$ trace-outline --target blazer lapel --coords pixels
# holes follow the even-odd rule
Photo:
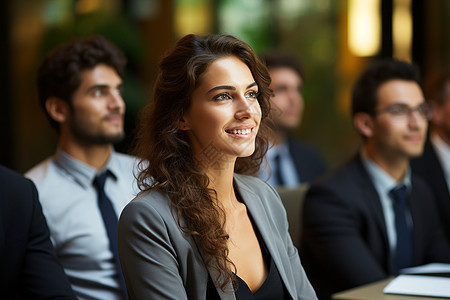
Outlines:
[[[231,283],[229,283],[226,288],[227,293],[223,292],[220,287],[214,285],[218,294],[222,300],[236,300],[234,292],[233,293],[234,289]],[[205,263],[205,266],[211,279],[215,282],[216,282],[220,275],[218,271],[213,268],[209,267],[207,267]],[[205,253],[204,252],[201,247],[198,246],[197,240],[194,236],[194,241],[200,254],[203,259],[203,263],[204,262],[206,262],[209,257],[209,255]]]
[[[376,223],[386,241],[387,241],[387,233],[385,221],[383,212],[378,193],[373,184],[371,179],[364,166],[359,155],[355,161],[355,171],[353,172],[356,176],[355,175],[355,180],[360,188],[361,192],[361,199],[366,202],[370,210],[374,213]]]
[[[231,283],[229,283],[226,288],[227,293],[224,293],[220,288],[220,287],[215,286],[216,290],[218,294],[222,300],[236,300],[234,292],[233,293],[234,289]],[[208,272],[211,278],[214,280],[218,278],[220,274],[219,275],[218,271],[212,268],[208,268]]]
[[[235,180],[239,192],[254,222],[254,224],[259,232],[270,254],[285,285],[291,296],[295,294],[291,290],[292,287],[288,284],[287,276],[280,253],[287,250],[280,250],[280,247],[284,247],[284,243],[281,239],[278,233],[274,232],[275,225],[269,217],[262,204],[260,197],[247,188],[244,184],[240,184],[239,180],[235,176]]]
[[[393,273],[395,269],[393,257],[392,257],[388,238],[386,224],[382,207],[378,193],[370,177],[363,164],[360,156],[358,155],[355,161],[356,175],[356,181],[357,181],[362,193],[361,197],[367,204],[369,210],[373,213],[375,220],[377,228],[379,229],[380,235],[382,235],[387,255],[389,272]]]
[[[412,189],[408,199],[408,203],[411,215],[413,222],[413,241],[414,245],[413,262],[415,264],[420,263],[421,259],[420,258],[424,256],[424,246],[428,242],[423,238],[430,235],[423,231],[428,229],[426,225],[427,221],[424,218],[423,209],[420,203],[426,201],[433,201],[430,199],[425,199],[421,197],[422,193],[416,189],[417,185],[415,176],[413,173],[412,178]]]

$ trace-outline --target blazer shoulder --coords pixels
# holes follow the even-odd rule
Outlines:
[[[424,150],[421,156],[414,158],[410,161],[410,164],[413,170],[413,172],[416,172],[421,174],[425,174],[431,170],[429,169],[434,169],[437,165],[440,169],[440,163],[435,150],[433,146],[429,140],[427,140],[426,144],[425,142]]]
[[[288,142],[288,146],[291,150],[298,151],[305,153],[311,154],[315,156],[318,156],[317,152],[318,153],[319,152],[317,148],[311,144],[301,141],[294,139],[289,139]]]
[[[414,192],[414,193],[418,193],[423,196],[428,198],[425,199],[427,199],[434,198],[432,190],[429,184],[421,175],[415,174],[414,175],[414,171],[411,176],[412,188]]]
[[[304,142],[296,140],[289,139],[287,143],[290,154],[292,158],[297,169],[297,172],[299,176],[301,181],[308,182],[317,178],[326,172],[328,168],[326,163],[319,150],[314,146]]]
[[[361,162],[357,157],[355,157],[343,165],[312,182],[305,197],[305,201],[314,198],[321,197],[327,195],[333,195],[335,199],[339,198],[343,201],[353,201],[356,195],[360,195],[363,189],[368,190],[372,190],[373,184],[370,179]]]
[[[348,162],[327,173],[323,176],[316,180],[311,183],[311,188],[320,186],[321,187],[327,187],[331,188],[335,187],[337,188],[341,186],[346,186],[354,184],[355,178],[360,178],[364,173],[363,169],[361,169],[362,165],[359,164],[353,160]]]
[[[149,213],[151,211],[156,214],[165,215],[169,214],[171,211],[171,206],[169,197],[165,194],[161,192],[155,191],[142,191],[132,200],[127,204],[123,210],[121,215],[128,214],[134,214],[146,211],[145,212]]]
[[[0,198],[3,202],[7,202],[14,206],[25,205],[27,201],[33,198],[37,198],[37,193],[36,188],[34,184],[31,180],[16,172],[6,168],[0,165],[0,192],[1,190]]]

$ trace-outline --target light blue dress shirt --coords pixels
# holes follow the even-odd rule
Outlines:
[[[284,187],[289,188],[294,188],[298,186],[300,182],[295,166],[294,162],[289,152],[288,145],[284,143],[277,145],[270,145],[260,169],[260,172],[258,173],[258,177],[267,182],[274,187],[278,187],[279,185],[274,175],[277,167],[275,163],[275,156],[280,155],[281,174],[285,183]]]
[[[363,163],[370,177],[379,196],[379,197],[383,211],[390,249],[393,254],[395,252],[397,241],[393,203],[393,199],[389,194],[394,187],[404,184],[409,192],[411,191],[411,173],[409,167],[403,179],[399,183],[373,161],[368,157],[364,150],[361,154]],[[409,211],[408,212],[407,220],[409,228],[413,227],[412,218]]]
[[[76,294],[79,299],[94,299],[117,300],[122,299],[114,258],[109,246],[109,240],[107,234],[97,202],[97,193],[93,183],[95,176],[108,170],[113,174],[105,183],[105,191],[112,202],[118,218],[126,204],[136,196],[138,190],[134,175],[137,161],[133,157],[113,151],[105,167],[99,172],[94,168],[75,159],[60,149],[58,149],[55,155],[40,163],[25,174],[36,184],[42,206],[51,234],[51,239],[55,247],[56,253],[62,264]]]

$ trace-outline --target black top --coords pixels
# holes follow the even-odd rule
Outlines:
[[[267,277],[264,282],[255,293],[252,292],[244,281],[237,274],[236,277],[235,296],[237,300],[244,300],[253,299],[257,300],[268,299],[289,299],[289,295],[272,258],[265,244],[258,231],[255,230],[262,252],[265,264],[269,266],[269,271]],[[215,286],[211,279],[208,282],[206,299],[211,300],[220,299]]]
[[[254,294],[252,292],[244,281],[240,277],[236,275],[237,283],[237,290],[235,291],[235,295],[237,300],[258,299],[289,299],[288,294],[282,281],[278,271],[271,257],[267,251],[267,257],[265,257],[265,261],[269,266],[269,272],[267,277],[264,282]]]

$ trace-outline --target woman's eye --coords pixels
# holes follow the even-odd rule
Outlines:
[[[246,93],[246,97],[249,98],[251,98],[256,99],[258,95],[258,93],[254,91],[250,91]]]
[[[221,93],[223,94],[220,94],[214,97],[213,99],[217,101],[222,101],[231,99],[231,96],[230,95],[226,93]]]

